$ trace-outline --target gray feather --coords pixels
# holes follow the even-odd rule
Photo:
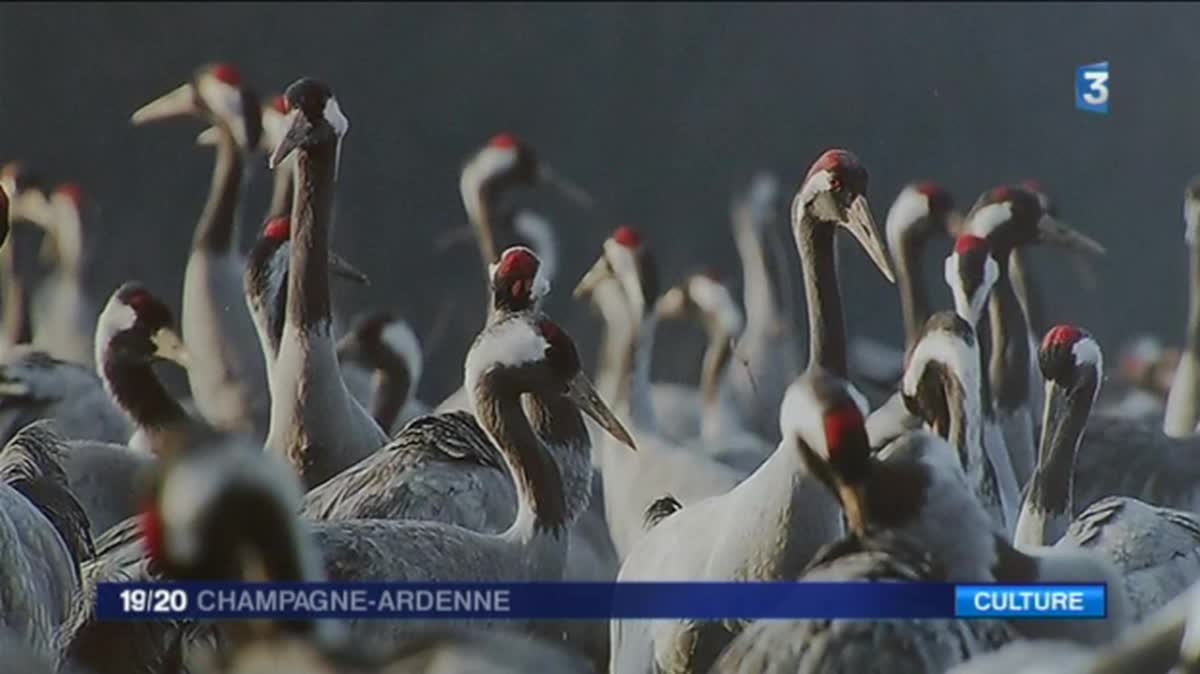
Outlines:
[[[977,654],[997,647],[1015,637],[1003,623],[989,621],[921,620],[799,620],[791,621],[756,621],[745,628],[723,652],[712,671],[719,674],[739,673],[790,674],[813,672],[886,673],[890,674],[940,672]],[[829,545],[817,554],[802,580],[908,582],[942,580],[939,564],[917,543],[892,532],[880,532],[867,537],[850,536]]]

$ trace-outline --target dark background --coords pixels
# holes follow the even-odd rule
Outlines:
[[[89,221],[102,233],[95,255],[95,296],[100,302],[125,278],[140,278],[177,306],[191,231],[205,198],[213,155],[192,143],[201,123],[180,121],[135,129],[127,122],[133,109],[183,82],[195,66],[210,60],[229,60],[262,94],[277,92],[302,74],[329,81],[352,123],[343,155],[335,246],[374,279],[371,288],[336,290],[343,314],[383,305],[405,313],[426,336],[440,307],[453,300],[454,319],[433,352],[421,396],[434,401],[459,383],[462,352],[481,319],[481,280],[473,247],[434,255],[430,240],[446,227],[464,222],[456,181],[462,158],[495,132],[508,129],[526,138],[562,172],[589,188],[603,207],[589,214],[554,196],[531,196],[561,232],[564,259],[550,307],[591,355],[597,321],[569,299],[569,289],[598,253],[603,236],[620,220],[644,229],[668,279],[710,263],[740,280],[727,222],[727,196],[760,167],[778,172],[789,195],[815,157],[831,145],[854,149],[871,172],[870,195],[879,224],[902,183],[923,176],[943,181],[966,207],[987,186],[1028,177],[1041,179],[1067,219],[1108,245],[1098,289],[1086,293],[1049,251],[1035,258],[1050,301],[1050,319],[1076,321],[1096,332],[1112,357],[1122,340],[1145,330],[1177,343],[1184,333],[1186,265],[1181,214],[1182,188],[1200,166],[1195,153],[1200,116],[1199,6],[1108,4],[598,5],[210,4],[200,5],[0,5],[0,159],[19,158],[55,179],[81,182],[91,199]],[[842,275],[849,330],[899,343],[896,292],[844,241]],[[1100,117],[1073,109],[1074,68],[1100,60],[1111,61],[1112,114]],[[662,338],[683,348],[658,348],[656,369],[664,376],[695,380],[700,342],[690,331],[673,330]],[[265,161],[242,210],[245,243],[259,227],[269,187]],[[940,278],[944,241],[926,263],[940,306],[949,301]]]

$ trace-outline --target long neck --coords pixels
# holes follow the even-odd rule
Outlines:
[[[331,318],[328,262],[329,256],[329,228],[334,187],[334,165],[336,146],[336,141],[303,149],[297,153],[295,171],[295,197],[292,216],[292,248],[287,281],[287,321],[300,328],[301,332],[329,335]]]
[[[207,558],[190,572],[189,576],[205,579],[237,579],[243,581],[302,582],[323,580],[319,566],[312,563],[312,553],[306,549],[307,535],[287,501],[277,497],[264,486],[239,485],[225,490],[197,525]]]
[[[895,247],[896,278],[899,289],[905,336],[905,353],[910,352],[920,338],[923,326],[929,315],[925,282],[920,268],[921,254],[924,247],[924,240],[914,236],[901,236]]]
[[[162,570],[163,577],[181,580],[236,580],[244,582],[319,582],[325,580],[325,574],[306,525],[297,518],[294,506],[266,485],[243,482],[222,491],[211,507],[194,524],[201,553],[186,569],[173,569],[168,563]],[[263,639],[267,630],[291,634],[320,645],[336,647],[342,643],[345,628],[340,622],[324,620],[288,620],[277,622],[268,627],[235,621],[223,626],[221,636],[235,649]]]
[[[726,384],[728,380],[729,366],[733,355],[732,336],[719,329],[711,329],[709,339],[703,358],[700,385],[702,413],[701,418],[701,439],[712,442],[720,442],[725,432],[739,425],[734,402],[731,397],[730,387]]]
[[[1189,308],[1187,330],[1187,336],[1185,348],[1194,355],[1200,356],[1200,242],[1191,246],[1190,260],[1189,303]]]
[[[557,237],[552,226],[533,213],[516,213],[515,218],[537,219],[534,223],[519,229],[520,233],[540,260],[540,274],[553,283],[556,277],[559,260]]]
[[[184,410],[165,388],[148,363],[140,362],[128,362],[114,355],[110,350],[106,350],[101,357],[100,371],[109,394],[130,417],[139,428],[151,433],[165,430],[187,423],[189,418]]]
[[[980,373],[979,386],[981,409],[985,417],[994,417],[994,404],[991,387],[990,376],[983,376],[983,373],[987,373],[992,351],[990,334],[977,330],[976,334],[979,338],[978,360]]]
[[[1060,384],[1052,381],[1047,382],[1039,455],[1040,459],[1031,479],[1031,484],[1019,517],[1015,540],[1020,545],[1053,545],[1065,534],[1072,517],[1075,465],[1078,448],[1089,417],[1097,387],[1096,376],[1086,376],[1071,392],[1063,390]]]
[[[267,216],[270,219],[291,215],[294,190],[294,167],[293,160],[288,160],[274,172],[272,196]]]
[[[285,246],[282,252],[289,257],[274,263],[281,270],[264,299],[265,303],[265,316],[267,331],[267,347],[270,351],[263,351],[273,359],[278,354],[287,315],[287,296],[285,289],[288,285],[288,267],[290,263],[290,246]]]
[[[401,358],[387,357],[385,362],[376,369],[374,377],[375,387],[371,405],[371,415],[385,432],[392,427],[408,399],[411,385],[411,375]]]
[[[603,398],[617,405],[628,402],[628,372],[632,362],[632,346],[636,333],[636,324],[623,293],[616,282],[605,282],[593,290],[592,300],[601,314],[604,323],[596,368],[596,388]]]
[[[497,374],[491,373],[483,376],[475,385],[474,396],[475,411],[482,427],[502,453],[512,476],[517,494],[517,514],[513,525],[502,534],[507,539],[527,544],[539,533],[548,531],[560,537],[566,521],[562,479],[551,456],[534,431],[522,408],[519,392],[509,389]]]
[[[218,134],[216,158],[209,195],[193,237],[193,249],[203,249],[216,253],[227,253],[231,251],[235,237],[235,214],[243,173],[243,163],[238,147],[228,127],[223,121],[217,120],[215,124]]]
[[[1008,277],[1008,254],[997,254],[999,274],[988,303],[992,342],[988,374],[997,405],[1007,412],[1016,409],[1028,401],[1030,373],[1028,323]]]
[[[85,251],[84,230],[82,215],[76,207],[61,205],[58,210],[57,220],[55,230],[56,273],[63,277],[71,279],[78,283],[83,275],[85,262]]]
[[[731,343],[732,337],[720,329],[710,330],[708,343],[703,356],[700,384],[700,391],[702,403],[707,410],[719,405],[722,382],[733,352]]]
[[[461,196],[472,227],[474,229],[481,259],[483,273],[485,280],[485,288],[490,292],[490,266],[497,258],[494,230],[495,221],[496,193],[486,182],[478,182],[464,174],[460,184]]]
[[[290,262],[290,246],[289,242],[277,243],[261,239],[247,256],[247,266],[243,284],[247,305],[262,347],[268,374],[278,354],[286,315],[286,286],[288,279],[288,266]]]
[[[653,429],[657,427],[657,421],[651,398],[651,376],[652,355],[658,321],[653,312],[649,312],[641,319],[633,339],[630,343],[627,361],[631,367],[624,379],[628,386],[627,397],[630,415],[636,426]]]
[[[747,324],[766,325],[775,319],[777,314],[775,292],[766,259],[761,236],[752,223],[738,223],[734,228],[734,239],[741,262],[743,275],[743,302],[745,306]]]
[[[841,508],[831,491],[809,470],[797,447],[786,441],[781,443],[758,469],[730,491],[725,499],[730,511],[739,515],[712,533],[720,535],[720,545],[715,547],[710,567],[729,580],[758,580],[782,577],[807,564],[820,547],[831,541],[839,539],[843,533]],[[805,531],[805,536],[794,535],[795,531]]]
[[[844,378],[848,376],[844,324],[834,249],[835,226],[824,223],[820,223],[805,215],[794,232],[803,270],[809,329],[809,368],[818,365],[833,374]]]
[[[1020,249],[1016,249],[1011,252],[1009,263],[1009,273],[1014,292],[1027,318],[1028,325],[1033,329],[1036,334],[1041,334],[1045,325],[1043,321],[1044,314],[1044,303],[1030,264],[1024,252]]]
[[[948,371],[950,376],[946,377],[944,388],[949,416],[948,442],[958,450],[963,469],[975,485],[982,475],[983,460],[982,422],[979,405],[978,387],[971,385],[972,377],[958,372]]]
[[[587,426],[579,410],[572,402],[558,395],[545,396],[526,393],[523,399],[525,413],[537,436],[551,453],[560,474],[565,507],[564,515],[566,524],[570,524],[587,509],[592,493],[592,478],[591,441]]]
[[[1164,432],[1171,437],[1184,437],[1194,433],[1200,413],[1200,382],[1196,364],[1200,359],[1200,241],[1190,243],[1189,265],[1190,269],[1189,290],[1189,305],[1186,332],[1181,361],[1174,374],[1166,399],[1163,423]]]

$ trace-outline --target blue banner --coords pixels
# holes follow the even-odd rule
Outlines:
[[[97,590],[97,618],[107,620],[280,618],[284,619],[349,618],[410,619],[643,619],[655,618],[714,619],[903,619],[969,617],[1104,617],[1104,585],[1052,586],[959,586],[937,583],[695,582],[612,583],[191,583],[99,583]]]
[[[1028,586],[972,585],[956,587],[956,615],[960,617],[1019,618],[1103,618],[1107,616],[1105,585]]]

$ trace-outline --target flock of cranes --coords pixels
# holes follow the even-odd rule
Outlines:
[[[124,674],[194,672],[912,672],[1200,672],[1200,524],[1200,439],[1200,182],[1186,193],[1187,240],[1193,252],[1189,331],[1168,393],[1149,376],[1106,370],[1100,344],[1081,326],[1050,325],[1026,251],[1040,245],[1083,260],[1104,253],[1102,245],[1060,221],[1043,189],[1031,183],[990,188],[963,214],[939,185],[916,181],[900,191],[880,232],[868,200],[868,171],[852,152],[831,149],[818,156],[792,197],[790,216],[807,305],[808,355],[803,368],[772,227],[780,185],[761,174],[732,203],[732,232],[743,268],[742,299],[711,272],[695,272],[664,288],[642,232],[616,227],[572,292],[597,310],[603,328],[594,379],[585,374],[572,337],[541,308],[563,274],[551,223],[511,198],[518,189],[547,184],[585,205],[590,199],[512,134],[498,134],[465,161],[459,186],[487,283],[487,316],[464,357],[462,388],[435,407],[416,399],[422,372],[421,344],[407,323],[390,313],[364,314],[339,331],[329,290],[333,280],[363,283],[367,277],[330,249],[333,201],[350,121],[328,84],[304,77],[262,105],[232,66],[216,63],[132,114],[134,125],[188,116],[207,124],[198,141],[217,150],[212,185],[188,255],[179,323],[152,288],[127,280],[101,304],[84,274],[90,236],[76,185],[45,192],[14,162],[0,176],[2,347],[0,390],[0,671]],[[104,622],[94,616],[97,582],[156,579],[309,581],[793,580],[1108,583],[1108,616],[1099,620],[508,621],[488,624],[402,621]],[[885,278],[899,286],[904,353],[847,338],[834,248],[848,233]],[[651,381],[656,326],[666,320],[692,320],[708,339],[696,388]],[[246,256],[236,248],[235,217],[247,162],[264,159],[275,173],[274,190],[260,237]],[[942,266],[954,307],[934,312],[922,280],[927,248],[943,236],[954,242]],[[35,284],[20,232],[42,230],[51,271]],[[167,360],[187,371],[191,400],[173,398],[154,368]],[[499,248],[500,235],[528,244]]]

